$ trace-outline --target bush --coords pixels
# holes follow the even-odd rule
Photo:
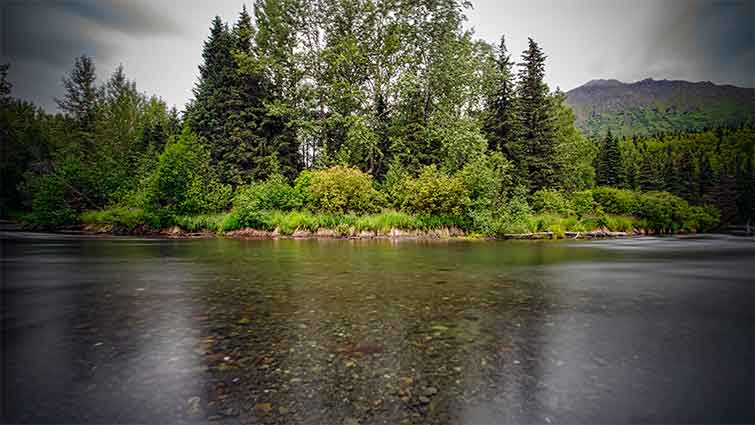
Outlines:
[[[683,226],[685,230],[700,232],[709,231],[714,229],[719,225],[720,217],[719,211],[714,207],[707,205],[705,206],[693,206],[689,208],[687,218]]]
[[[517,187],[512,192],[509,198],[499,210],[497,219],[494,224],[493,233],[499,235],[519,233],[525,233],[529,231],[529,221],[532,211],[526,200],[526,196],[527,190],[523,187]]]
[[[31,224],[46,226],[60,226],[74,223],[77,219],[74,211],[69,205],[66,199],[66,194],[68,190],[64,183],[52,176],[43,176],[34,180],[33,188],[32,209],[32,213],[25,216],[25,220]]]
[[[328,169],[311,172],[309,176],[308,188],[312,199],[312,203],[315,208],[325,212],[341,213],[348,212],[362,213],[375,211],[379,210],[379,195],[373,187],[372,176],[354,168],[343,166],[335,166]]]
[[[667,192],[648,192],[639,196],[638,209],[638,216],[647,221],[648,228],[660,233],[670,233],[678,231],[684,222],[689,210],[688,203],[681,198]]]
[[[402,164],[395,158],[389,165],[384,181],[381,186],[381,190],[386,199],[386,204],[390,207],[398,209],[402,207],[406,200],[408,192],[408,184],[410,180],[408,173]]]
[[[494,212],[499,209],[504,195],[511,185],[511,179],[509,172],[511,165],[500,153],[494,153],[489,156],[481,156],[467,163],[458,174],[469,194],[470,202],[466,213],[470,228],[485,234],[492,234],[495,226]]]
[[[199,214],[219,211],[227,208],[230,203],[232,194],[230,186],[220,183],[210,163],[210,158],[207,152],[197,141],[195,135],[185,129],[179,138],[170,141],[160,156],[157,167],[146,179],[143,192],[140,201],[146,211],[170,216]]]
[[[604,226],[610,230],[616,232],[632,232],[635,226],[635,219],[630,216],[605,216],[604,222]]]
[[[551,213],[563,215],[569,215],[574,212],[571,202],[564,197],[563,193],[554,190],[546,189],[541,189],[532,194],[530,198],[530,204],[535,212],[542,213]]]
[[[596,203],[606,212],[612,214],[629,215],[633,215],[637,212],[638,206],[638,194],[632,191],[610,187],[598,187],[592,191],[592,195]]]
[[[288,211],[300,207],[302,203],[297,191],[288,184],[282,175],[277,174],[270,177],[263,182],[256,182],[241,188],[239,190],[233,201],[234,208],[241,211],[250,211],[277,210]]]
[[[308,170],[303,170],[295,180],[293,189],[296,196],[303,207],[314,208],[314,200],[311,194],[310,189],[310,184],[311,180],[312,172]]]
[[[578,218],[591,214],[594,210],[595,203],[592,192],[589,189],[584,191],[574,192],[571,195],[571,199],[573,208]]]
[[[463,180],[458,176],[449,176],[437,170],[435,166],[424,167],[420,175],[408,183],[407,195],[404,207],[408,212],[424,215],[451,216],[461,217],[470,203],[469,191],[465,186]]]

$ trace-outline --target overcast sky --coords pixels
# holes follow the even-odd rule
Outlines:
[[[548,55],[546,77],[550,86],[568,90],[595,78],[613,78],[629,82],[648,78],[705,81],[755,87],[755,1],[745,0],[529,0],[523,1],[473,0],[474,9],[467,11],[469,27],[474,27],[476,36],[495,43],[505,33],[509,50],[517,56],[525,48],[527,37],[533,37]],[[104,79],[120,63],[142,91],[160,96],[180,109],[190,97],[211,19],[216,14],[229,21],[235,20],[244,0],[201,1],[197,0],[1,0],[2,62],[11,62],[10,78],[14,86],[13,95],[31,100],[50,109],[54,108],[53,98],[61,94],[61,77],[70,70],[74,57],[83,54],[94,56],[100,78]]]

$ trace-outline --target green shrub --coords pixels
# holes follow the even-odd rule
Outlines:
[[[389,207],[398,209],[402,207],[406,200],[408,192],[408,185],[410,178],[408,173],[403,165],[395,158],[389,165],[385,178],[381,186],[381,191],[384,195],[386,199],[386,203]]]
[[[441,172],[434,166],[423,167],[423,169],[419,176],[408,183],[407,195],[404,207],[408,212],[423,215],[452,216],[461,217],[470,203],[469,191],[465,186],[463,180],[458,176],[449,176]]]
[[[308,186],[313,206],[320,211],[336,213],[352,212],[361,213],[379,210],[378,193],[373,187],[372,176],[357,169],[344,166],[335,166],[328,169],[310,172]]]
[[[303,170],[295,180],[294,183],[294,191],[302,206],[308,208],[314,208],[314,200],[311,194],[310,189],[310,184],[311,180],[312,172],[308,170]]]
[[[523,187],[517,187],[512,192],[510,196],[499,210],[497,219],[494,223],[493,231],[495,235],[501,236],[505,234],[525,233],[529,231],[529,221],[532,211],[527,201],[526,196],[527,190]]]
[[[629,216],[605,216],[605,227],[612,231],[617,232],[630,232],[634,230],[635,221],[633,217]]]
[[[200,214],[223,210],[230,204],[232,192],[230,186],[220,183],[213,168],[211,167],[209,153],[198,143],[195,135],[185,129],[179,138],[170,141],[160,156],[157,167],[143,182],[143,192],[140,200],[145,210],[153,213],[172,216]]]
[[[547,231],[552,226],[560,223],[560,217],[548,214],[540,214],[530,218],[530,231],[535,232],[540,232]]]
[[[32,212],[25,216],[25,221],[31,224],[43,226],[60,226],[75,223],[76,219],[76,214],[67,201],[66,196],[68,192],[68,187],[61,181],[54,176],[43,176],[35,179],[33,187]]]
[[[629,215],[633,215],[637,212],[638,206],[638,194],[632,191],[610,187],[598,187],[592,191],[592,195],[596,203],[606,212],[612,214]]]
[[[553,238],[556,239],[563,239],[565,236],[565,227],[562,222],[559,222],[551,224],[545,230],[553,233]]]
[[[680,198],[667,192],[648,192],[639,196],[638,209],[638,216],[646,220],[649,229],[659,233],[673,233],[680,229],[686,218],[689,208],[687,202]]]
[[[719,225],[720,217],[719,211],[713,206],[705,205],[707,206],[693,206],[689,208],[687,218],[683,226],[685,230],[699,232],[703,232],[713,230]]]
[[[546,189],[541,189],[532,194],[530,198],[530,204],[535,212],[540,213],[550,213],[564,215],[569,215],[573,213],[573,207],[570,201],[566,199],[563,193],[554,190]]]
[[[574,211],[578,218],[591,214],[594,211],[595,203],[593,196],[592,191],[588,190],[573,192],[571,195],[571,201]]]
[[[301,201],[298,191],[290,186],[282,175],[277,174],[270,177],[263,182],[256,182],[240,188],[234,199],[233,204],[234,208],[238,210],[248,211],[275,210],[287,211],[301,207]]]
[[[488,156],[480,156],[468,162],[458,174],[469,194],[470,201],[466,210],[466,214],[469,227],[484,234],[493,234],[495,226],[494,212],[500,209],[504,195],[511,185],[511,177],[509,173],[512,165],[499,153],[494,153]]]

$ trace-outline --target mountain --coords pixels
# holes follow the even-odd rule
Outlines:
[[[644,135],[681,130],[694,130],[719,126],[735,126],[747,121],[755,121],[755,89],[738,87],[730,85],[717,85],[710,82],[693,82],[674,80],[659,80],[647,79],[632,83],[626,83],[616,80],[594,80],[567,92],[567,102],[574,109],[577,119],[577,126],[589,135],[605,133],[609,127],[614,134],[629,135]]]

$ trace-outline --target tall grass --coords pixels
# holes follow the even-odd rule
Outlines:
[[[174,216],[173,224],[188,232],[196,232],[205,231],[220,232],[226,230],[226,223],[229,219],[232,213],[218,213],[214,214],[188,215]]]
[[[375,214],[358,215],[350,213],[315,213],[305,210],[286,211],[275,210],[256,212],[251,223],[248,216],[243,221],[236,211],[212,214],[174,216],[169,224],[177,226],[188,232],[213,232],[220,233],[247,228],[268,231],[276,230],[282,235],[291,235],[297,232],[316,232],[321,229],[333,230],[337,235],[344,236],[367,231],[379,234],[386,234],[394,229],[405,231],[429,231],[453,227],[472,232],[470,226],[459,217],[436,215],[416,215],[390,210]],[[565,232],[573,231],[582,232],[599,229],[629,232],[636,228],[641,228],[643,223],[631,216],[610,215],[590,216],[579,218],[572,216],[565,217],[547,213],[526,216],[515,222],[499,220],[489,236],[502,236],[506,234],[543,232],[552,232],[556,238],[565,238]],[[160,221],[156,216],[148,214],[139,209],[113,208],[105,211],[93,211],[82,213],[80,218],[83,223],[105,225],[132,230],[145,224],[155,229],[160,228]]]
[[[112,226],[129,230],[133,230],[141,226],[148,226],[155,229],[160,228],[160,219],[156,215],[145,212],[142,208],[115,207],[106,210],[98,211],[85,211],[80,214],[79,219],[83,224]]]

